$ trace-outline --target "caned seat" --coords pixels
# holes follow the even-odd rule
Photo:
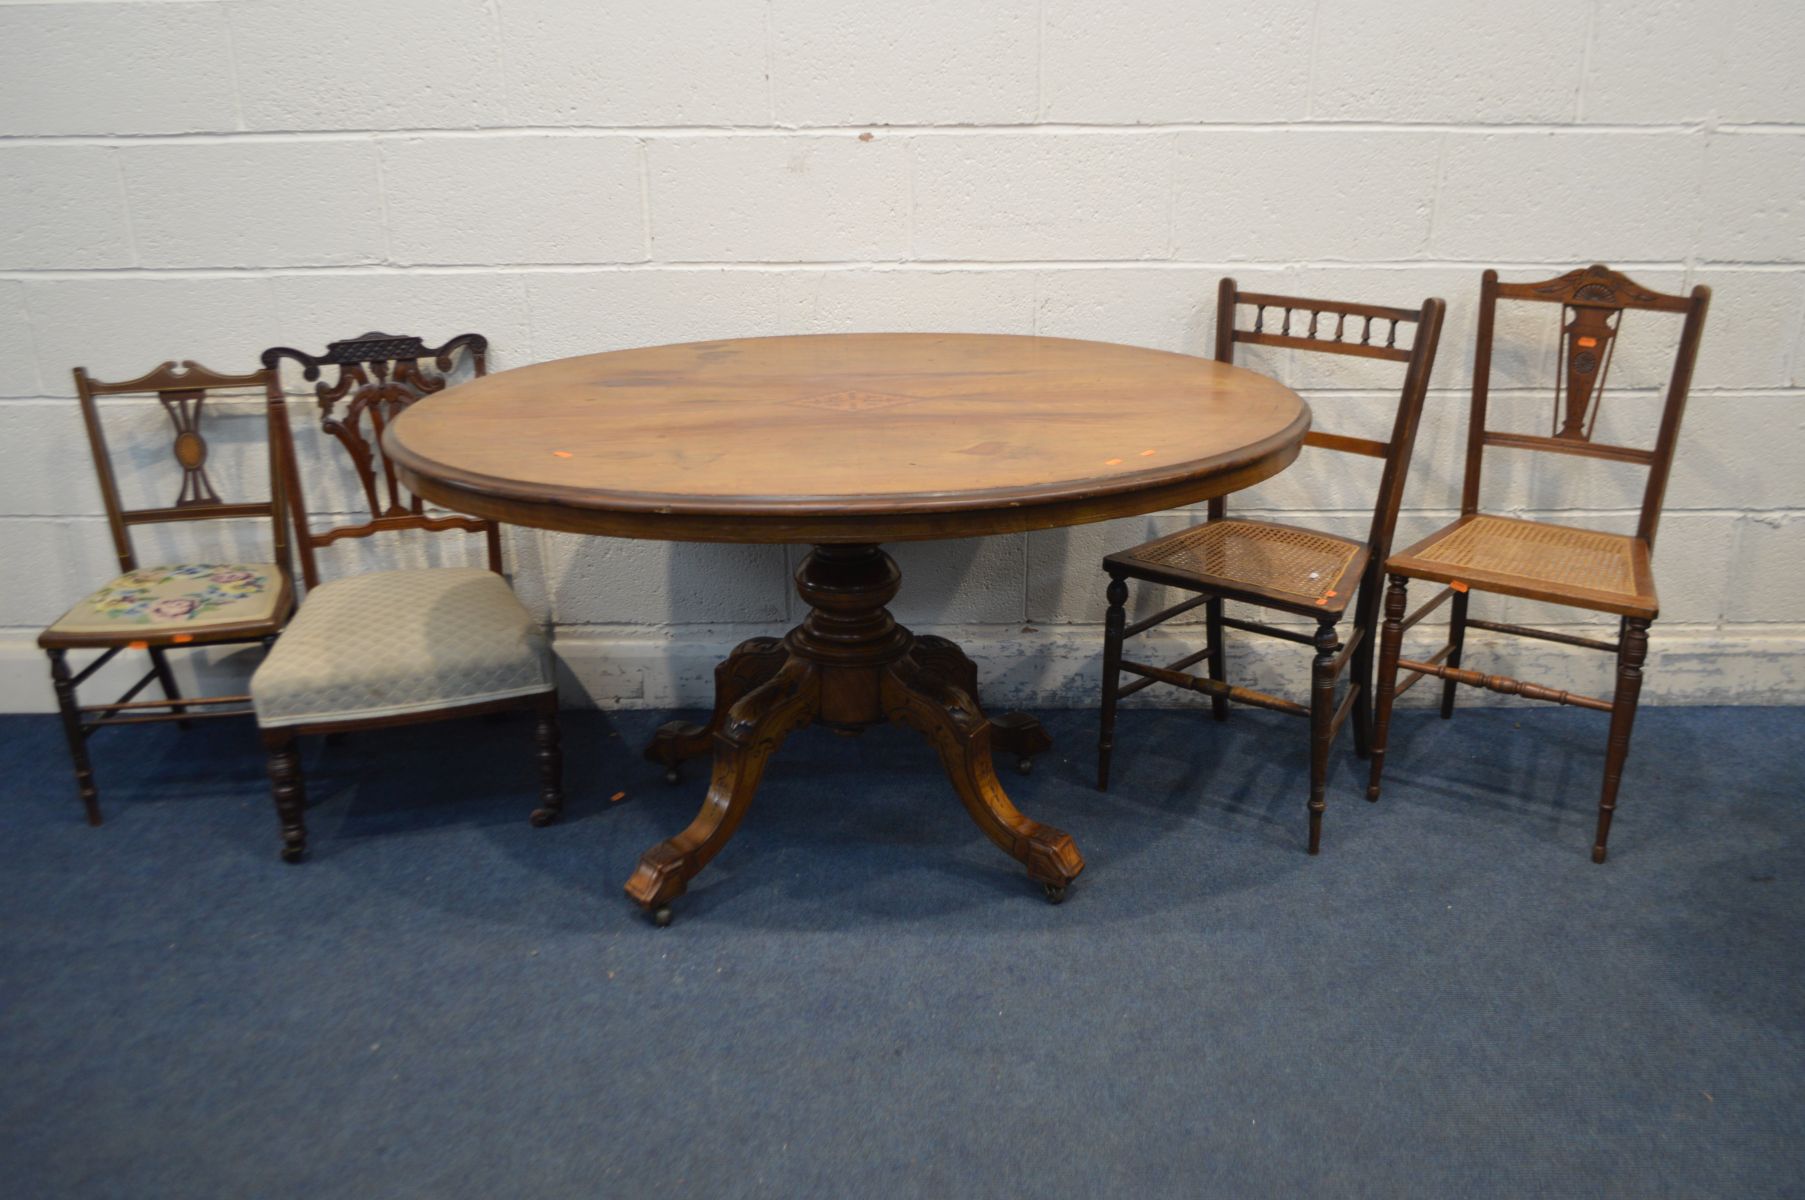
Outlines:
[[[1156,682],[1209,694],[1215,720],[1225,720],[1230,700],[1306,718],[1311,722],[1308,851],[1319,852],[1330,746],[1345,721],[1352,720],[1356,753],[1367,753],[1378,568],[1389,548],[1446,305],[1432,297],[1416,309],[1244,292],[1226,278],[1218,288],[1216,359],[1232,364],[1237,343],[1391,362],[1405,367],[1387,441],[1310,430],[1305,446],[1382,461],[1371,522],[1365,540],[1284,524],[1227,517],[1225,499],[1210,500],[1207,522],[1104,558],[1108,583],[1097,786],[1108,787],[1118,701]],[[1224,632],[1229,628],[1310,646],[1314,651],[1308,705],[1228,683]],[[1126,641],[1199,606],[1205,606],[1208,645],[1164,666],[1125,658]],[[1184,589],[1198,594],[1131,624],[1125,618],[1130,579]],[[1305,618],[1317,625],[1314,634],[1228,616],[1223,605],[1230,600]],[[1186,673],[1199,661],[1206,662],[1207,678]],[[1349,684],[1337,702],[1337,684],[1345,674]],[[1251,310],[1252,328],[1240,323],[1243,311]],[[1121,675],[1139,676],[1124,687]],[[1349,616],[1346,639],[1339,629]]]
[[[1391,558],[1388,569],[1410,576],[1531,599],[1546,600],[1620,615],[1652,619],[1658,612],[1648,544],[1643,538],[1490,515],[1468,514]]]
[[[1337,614],[1345,611],[1368,561],[1367,545],[1357,540],[1283,524],[1223,518],[1108,556],[1105,569],[1231,598],[1314,614]]]
[[[274,563],[243,564],[193,564],[131,569],[74,605],[47,629],[44,636],[66,645],[79,640],[95,644],[155,640],[182,643],[199,636],[247,626],[277,627],[277,615],[288,612],[291,592],[286,574]]]
[[[499,574],[481,568],[432,568],[376,572],[335,580],[315,588],[252,679],[251,696],[260,726],[266,729],[319,722],[370,721],[547,693],[555,684],[545,634]]]
[[[1395,699],[1425,677],[1441,681],[1441,717],[1452,717],[1457,685],[1611,714],[1592,858],[1603,863],[1639,699],[1651,623],[1659,611],[1650,560],[1711,293],[1701,284],[1685,296],[1660,294],[1600,263],[1552,279],[1504,284],[1493,269],[1482,275],[1461,513],[1454,523],[1382,563],[1388,578],[1367,799],[1379,798]],[[1647,467],[1648,471],[1635,533],[1630,536],[1480,513],[1482,464],[1487,449],[1542,453]],[[1593,440],[1617,342],[1630,313],[1639,331],[1646,313],[1682,318],[1658,428],[1651,448]],[[1559,351],[1546,432],[1492,428],[1487,418],[1497,308],[1502,300],[1518,311],[1558,312]],[[1613,653],[1617,660],[1616,685],[1609,700],[1464,667],[1466,628]],[[1496,593],[1620,615],[1615,641],[1469,616],[1473,596]],[[1403,657],[1403,635],[1445,601],[1450,609],[1447,641],[1432,653]],[[1445,585],[1412,613],[1408,609],[1408,583],[1415,578]]]

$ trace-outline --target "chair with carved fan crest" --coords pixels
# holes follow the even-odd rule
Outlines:
[[[183,697],[168,659],[168,650],[270,642],[294,610],[280,479],[281,461],[266,427],[259,446],[270,454],[270,496],[265,500],[229,501],[220,497],[208,470],[210,448],[203,430],[209,412],[206,401],[265,390],[273,373],[220,374],[195,363],[170,361],[133,380],[103,383],[77,367],[73,374],[116,558],[122,574],[72,607],[40,635],[37,644],[49,654],[52,681],[88,823],[101,824],[97,789],[86,743],[91,734],[106,726],[174,721],[184,728],[194,719],[249,715],[248,695]],[[174,431],[168,449],[182,475],[174,497],[168,505],[127,508],[103,426],[100,400],[155,395]],[[270,521],[270,561],[242,561],[234,554],[219,561],[143,566],[132,532],[143,526],[233,519]],[[76,693],[79,687],[127,649],[146,651],[152,668],[114,702],[82,705]],[[100,655],[72,674],[67,654],[76,649],[100,650]],[[135,699],[153,680],[160,685],[164,700]]]
[[[406,492],[382,450],[382,436],[392,418],[416,400],[443,389],[461,356],[477,376],[486,370],[487,341],[469,333],[430,349],[419,338],[371,333],[330,344],[320,357],[285,347],[271,348],[261,358],[271,377],[271,426],[287,464],[284,475],[306,590],[300,610],[252,681],[251,696],[262,731],[287,862],[299,861],[305,853],[304,792],[295,737],[422,722],[525,708],[534,711],[540,795],[531,823],[547,825],[562,811],[561,756],[554,666],[547,638],[502,575],[501,539],[495,522],[462,515],[429,513],[420,499]],[[314,389],[321,429],[350,462],[369,519],[314,529],[305,501],[297,447],[276,373],[284,358],[299,364]],[[408,530],[475,534],[484,538],[487,567],[431,567],[370,571],[321,582],[318,551],[343,541]]]
[[[1390,558],[1378,673],[1377,709],[1367,799],[1378,799],[1395,698],[1427,675],[1442,679],[1441,716],[1452,716],[1456,683],[1611,714],[1592,858],[1603,862],[1639,697],[1650,625],[1660,610],[1651,565],[1655,537],[1710,296],[1709,287],[1695,286],[1687,296],[1660,294],[1603,265],[1596,264],[1546,281],[1503,284],[1493,269],[1483,274],[1461,511],[1457,520]],[[1481,464],[1488,446],[1639,465],[1648,469],[1635,534],[1621,534],[1487,514],[1480,510]],[[1548,434],[1503,432],[1487,426],[1496,314],[1500,301],[1561,306],[1559,353]],[[1624,315],[1629,311],[1668,313],[1682,318],[1658,429],[1651,449],[1601,443],[1592,438]],[[1618,659],[1614,692],[1609,700],[1461,668],[1464,637],[1468,627],[1611,653]],[[1472,593],[1485,592],[1617,615],[1620,630],[1614,642],[1468,616]],[[1451,600],[1448,641],[1422,660],[1401,658],[1402,633]],[[1416,611],[1406,615],[1408,579],[1435,581],[1442,589]],[[1399,670],[1411,673],[1399,687]]]

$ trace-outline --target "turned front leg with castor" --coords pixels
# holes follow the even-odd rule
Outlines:
[[[1626,761],[1642,683],[1642,669],[1647,655],[1649,620],[1626,618],[1623,622],[1619,645],[1617,678],[1613,698],[1604,775],[1592,859],[1601,864],[1606,861],[1608,840],[1623,768]]]
[[[1407,579],[1400,575],[1391,575],[1385,601],[1385,611],[1377,671],[1377,692],[1368,786],[1366,798],[1373,802],[1379,799],[1391,717],[1396,691],[1396,679],[1403,634],[1403,623],[1407,601]]]
[[[305,792],[299,761],[296,736],[291,729],[278,728],[263,731],[263,742],[268,759],[267,768],[283,842],[281,857],[288,863],[298,863],[305,856],[307,835],[304,822]]]

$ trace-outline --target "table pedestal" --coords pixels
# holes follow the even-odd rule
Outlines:
[[[991,840],[1020,862],[1056,903],[1084,866],[1070,835],[1021,815],[1004,793],[992,764],[993,748],[1014,753],[1023,761],[1051,744],[1039,723],[1021,713],[988,720],[978,704],[975,665],[947,638],[914,635],[895,621],[885,606],[896,595],[902,576],[893,559],[876,545],[817,545],[796,572],[797,589],[812,611],[786,638],[755,638],[742,643],[716,670],[716,704],[707,727],[676,721],[659,729],[645,756],[673,768],[681,760],[713,752],[713,773],[703,807],[686,830],[646,851],[624,890],[662,925],[670,920],[669,904],[732,837],[755,792],[767,760],[790,732],[817,722],[848,733],[891,719],[928,736],[968,813]]]

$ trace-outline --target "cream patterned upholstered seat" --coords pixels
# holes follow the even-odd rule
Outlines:
[[[49,628],[55,634],[91,634],[176,633],[271,620],[285,592],[282,573],[274,563],[196,564],[142,568],[122,574],[72,607]]]
[[[260,726],[267,728],[322,722],[379,719],[550,692],[555,683],[549,647],[543,632],[500,575],[480,568],[430,568],[369,573],[329,582],[314,589],[253,678],[250,691]]]

